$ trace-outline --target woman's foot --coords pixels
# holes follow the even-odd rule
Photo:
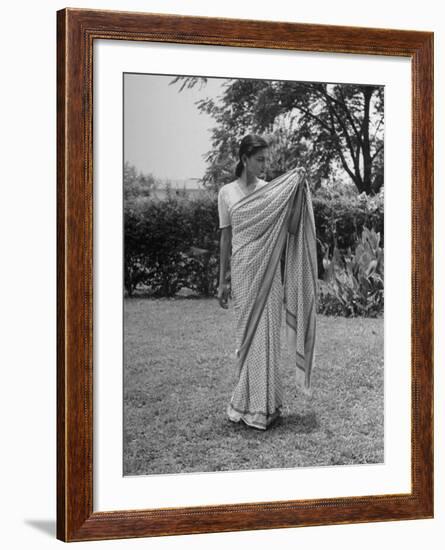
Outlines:
[[[235,410],[230,402],[227,408],[227,416],[230,421],[234,423],[238,423],[241,421],[248,426],[254,428],[261,430],[265,430],[270,426],[275,423],[277,419],[281,417],[281,408],[277,408],[275,412],[271,415],[267,417],[265,414],[259,413],[241,413]]]

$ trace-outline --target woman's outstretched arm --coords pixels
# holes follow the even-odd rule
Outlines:
[[[219,278],[218,299],[220,306],[227,310],[228,307],[228,298],[230,291],[230,270],[229,266],[232,240],[232,230],[231,226],[221,228],[220,245],[220,269]]]

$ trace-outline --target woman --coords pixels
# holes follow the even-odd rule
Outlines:
[[[282,311],[284,303],[288,348],[294,361],[297,383],[309,393],[315,339],[315,325],[317,269],[315,239],[315,227],[309,188],[302,169],[294,169],[269,182],[260,179],[264,172],[268,148],[267,142],[259,136],[250,134],[242,139],[239,150],[239,161],[235,172],[237,179],[222,187],[218,195],[218,204],[221,234],[220,247],[220,282],[217,296],[221,307],[228,309],[228,298],[231,292],[236,322],[237,383],[227,408],[228,418],[234,422],[242,421],[249,426],[265,430],[282,414],[283,390],[279,370],[281,351],[281,333]],[[283,283],[279,266],[284,247],[286,251]]]

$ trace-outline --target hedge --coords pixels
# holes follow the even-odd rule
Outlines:
[[[217,196],[203,193],[193,197],[169,195],[165,200],[149,199],[136,207],[127,205],[124,211],[124,226],[125,288],[130,296],[143,284],[151,294],[159,296],[173,296],[183,288],[188,288],[202,295],[211,296],[215,294],[218,285],[219,243]],[[380,245],[383,249],[384,229],[383,195],[368,197],[362,194],[350,197],[313,197],[313,204],[317,233],[317,253],[319,277],[324,275],[323,259],[332,255],[336,248],[342,255],[353,249],[360,238],[364,226],[380,234]]]

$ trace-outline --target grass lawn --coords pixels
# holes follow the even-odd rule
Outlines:
[[[383,319],[317,317],[317,336],[313,377],[313,395],[311,399],[296,390],[293,369],[283,364],[282,375],[285,390],[283,418],[265,432],[230,422],[224,414],[235,383],[234,334],[234,312],[221,309],[215,299],[155,299],[134,298],[125,300],[124,351],[124,474],[131,475],[176,473],[374,463],[383,463],[383,373]]]

